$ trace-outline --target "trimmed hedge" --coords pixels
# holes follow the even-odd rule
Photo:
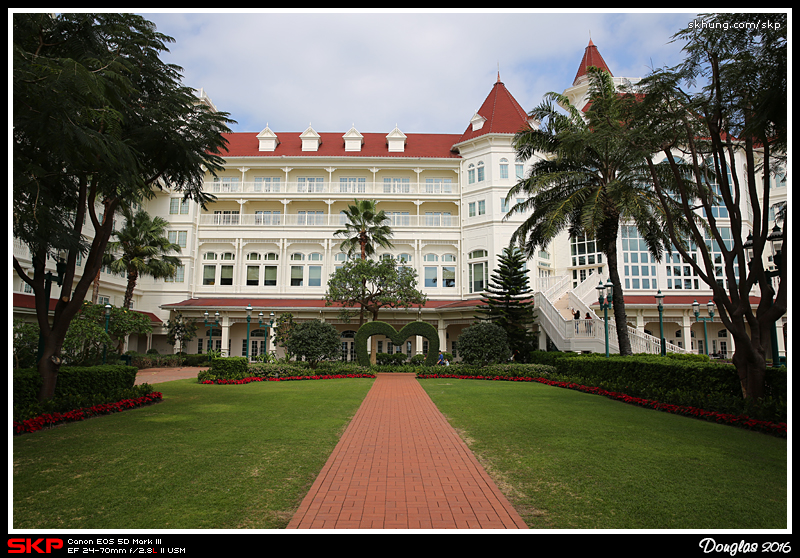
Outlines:
[[[136,366],[118,365],[102,365],[90,367],[62,366],[59,371],[54,394],[54,399],[84,394],[109,394],[134,387],[137,371]],[[13,400],[15,405],[20,404],[36,403],[43,379],[35,368],[13,370]]]
[[[362,366],[370,366],[370,361],[367,344],[369,337],[373,335],[383,335],[390,339],[395,345],[400,345],[409,337],[418,335],[426,338],[429,342],[428,354],[425,362],[426,366],[435,366],[438,358],[439,340],[437,329],[425,322],[419,321],[411,322],[398,331],[388,323],[379,321],[364,323],[357,332],[354,340],[357,360]]]
[[[423,369],[415,368],[418,378],[443,377],[453,376],[463,378],[503,378],[507,379],[548,377],[556,373],[556,367],[540,364],[524,364],[512,363],[481,366],[462,364],[455,364],[448,366],[439,366]]]

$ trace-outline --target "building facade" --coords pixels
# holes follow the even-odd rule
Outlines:
[[[132,309],[149,313],[157,327],[149,338],[128,340],[129,350],[171,352],[162,323],[178,313],[198,323],[198,337],[187,351],[205,352],[210,347],[234,356],[277,350],[264,326],[271,317],[291,312],[295,320],[322,319],[334,324],[342,335],[342,358],[354,359],[353,338],[357,323],[349,323],[339,315],[339,309],[324,305],[327,278],[346,258],[333,232],[344,227],[343,212],[354,199],[375,199],[391,220],[393,250],[379,250],[378,257],[392,258],[414,268],[429,301],[423,308],[381,311],[379,318],[399,328],[412,320],[426,320],[439,330],[440,345],[457,357],[459,332],[474,321],[475,309],[503,250],[524,215],[504,219],[509,209],[505,196],[531,163],[517,161],[511,140],[520,127],[534,125],[498,76],[481,107],[466,124],[462,134],[421,134],[395,128],[384,133],[361,132],[354,127],[342,133],[319,132],[310,127],[300,132],[273,131],[268,125],[258,133],[229,133],[225,169],[216,176],[206,173],[205,190],[217,198],[206,210],[167,188],[146,203],[144,210],[169,220],[169,239],[181,246],[181,266],[172,280],[139,279]],[[719,319],[696,321],[691,304],[699,300],[704,318],[711,291],[675,256],[654,263],[634,227],[622,226],[618,247],[628,319],[634,352],[659,352],[659,317],[655,295],[664,292],[664,332],[670,350],[731,354],[734,347]],[[591,238],[571,238],[564,234],[527,262],[527,271],[535,296],[540,348],[583,351],[604,351],[603,326],[597,308],[597,283],[606,279],[604,256]],[[578,108],[585,104],[588,87],[585,70],[590,66],[607,67],[594,44],[589,42],[572,86],[563,91]],[[101,273],[101,301],[119,305],[125,292],[125,278]],[[417,337],[398,347],[379,339],[378,352],[425,353],[426,341]],[[32,305],[25,297],[23,282],[14,276],[15,314],[24,315]],[[771,198],[778,208],[786,199],[786,183],[777,182]],[[572,320],[573,308],[593,319]],[[15,255],[24,262],[24,247],[15,245]],[[199,100],[213,106],[203,92]],[[782,354],[785,340],[778,335]]]

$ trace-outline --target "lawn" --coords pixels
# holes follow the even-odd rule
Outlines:
[[[13,438],[13,528],[18,529],[262,529],[285,528],[372,384],[372,379],[332,379],[315,381],[267,382],[228,386],[197,385],[196,380],[180,380],[156,385],[164,398],[162,403]]]
[[[169,382],[156,386],[165,395],[162,403],[13,438],[13,529],[284,529],[373,383],[371,379],[334,379],[314,381],[266,382],[225,386],[198,385],[194,379]],[[532,529],[787,529],[787,439],[637,407],[595,395],[534,383],[444,379],[419,380]]]
[[[787,439],[628,405],[600,396],[534,383],[444,379],[429,379],[420,382],[440,409],[455,427],[531,528],[556,529],[787,529]]]

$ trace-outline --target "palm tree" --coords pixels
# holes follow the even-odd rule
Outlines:
[[[119,231],[114,231],[116,240],[108,243],[107,253],[104,261],[109,265],[112,271],[127,274],[127,286],[124,301],[124,307],[129,308],[138,278],[143,275],[159,279],[173,277],[181,260],[175,256],[167,255],[171,252],[181,252],[181,246],[171,242],[165,235],[169,222],[158,216],[152,218],[147,212],[140,210],[135,213],[129,208],[122,211],[126,221],[124,227]]]
[[[663,210],[646,177],[643,158],[620,139],[619,128],[625,125],[623,116],[626,105],[631,99],[617,93],[610,74],[595,67],[589,69],[590,85],[589,108],[582,113],[561,94],[548,93],[542,104],[530,112],[530,116],[540,123],[539,127],[521,131],[514,137],[518,160],[527,160],[537,157],[528,174],[511,189],[507,197],[508,201],[525,196],[525,200],[513,206],[505,218],[517,213],[531,212],[528,217],[512,236],[511,243],[518,243],[529,257],[548,245],[556,235],[566,229],[573,236],[584,234],[595,239],[606,256],[610,279],[613,285],[613,303],[620,354],[631,354],[623,295],[617,262],[617,240],[620,224],[631,221],[637,228],[655,259],[660,262],[662,251],[671,245],[663,226]],[[562,106],[564,112],[558,111],[553,102]]]
[[[337,230],[333,235],[346,238],[341,243],[341,249],[350,256],[360,250],[361,259],[365,259],[375,253],[376,245],[389,249],[393,247],[389,239],[392,235],[392,230],[386,223],[390,220],[383,210],[377,210],[377,202],[373,200],[354,200],[356,204],[352,204],[343,212],[347,220],[344,229]]]

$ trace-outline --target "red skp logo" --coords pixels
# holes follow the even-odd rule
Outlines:
[[[63,548],[63,541],[60,539],[53,539],[49,538],[45,539],[35,539],[16,538],[8,540],[9,553],[51,553],[53,549],[58,549]],[[41,547],[43,543],[44,549]]]

